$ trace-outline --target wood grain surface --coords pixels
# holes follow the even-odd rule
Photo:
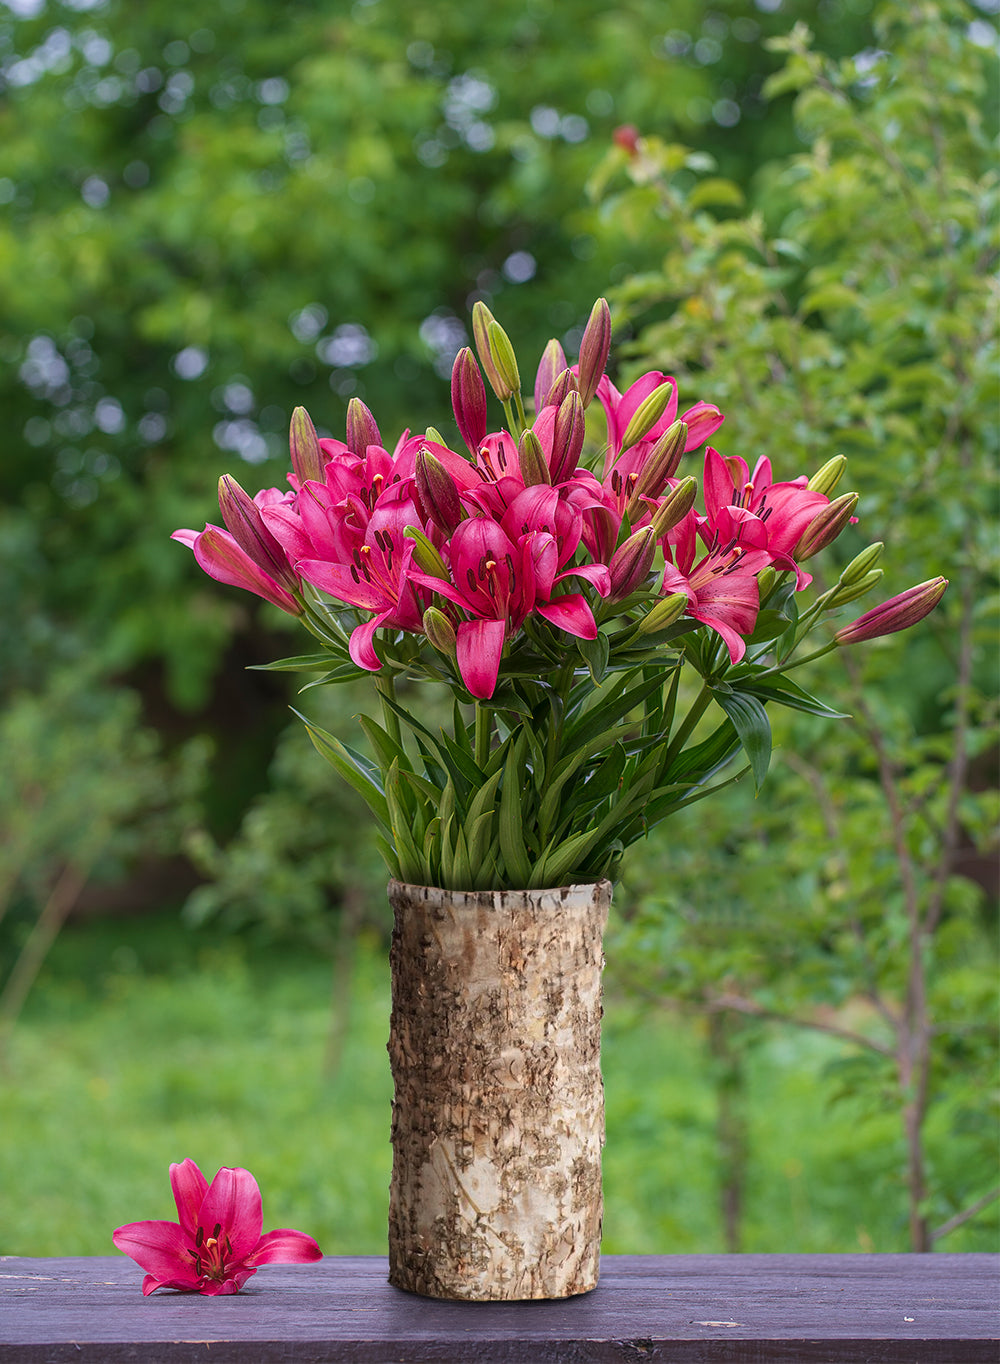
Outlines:
[[[600,1285],[590,1294],[557,1302],[471,1303],[434,1301],[389,1287],[385,1258],[334,1257],[314,1265],[265,1267],[237,1297],[213,1298],[164,1292],[141,1298],[142,1271],[124,1257],[47,1259],[0,1257],[0,1360],[5,1364],[120,1363],[297,1364],[421,1364],[429,1360],[462,1364],[602,1364],[606,1361],[706,1364],[997,1364],[1000,1321],[1000,1257],[985,1254],[873,1255],[610,1256],[603,1259]]]

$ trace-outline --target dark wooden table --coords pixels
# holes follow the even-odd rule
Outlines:
[[[7,1364],[122,1364],[183,1364],[195,1360],[215,1364],[421,1364],[425,1361],[452,1361],[456,1364],[602,1364],[606,1361],[687,1364],[763,1364],[770,1361],[816,1364],[998,1364],[1000,1257],[985,1254],[873,1255],[610,1256],[604,1258],[600,1285],[593,1293],[561,1302],[470,1304],[425,1300],[388,1287],[384,1258],[330,1258],[312,1266],[266,1266],[237,1297],[213,1298],[164,1292],[141,1298],[142,1272],[124,1257],[48,1259],[0,1258],[0,1360]]]

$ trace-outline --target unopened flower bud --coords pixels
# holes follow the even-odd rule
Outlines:
[[[536,372],[534,391],[535,412],[537,417],[549,400],[548,396],[559,376],[568,369],[566,357],[562,347],[557,339],[553,338],[547,343]]]
[[[579,388],[584,407],[588,406],[595,394],[600,380],[604,373],[610,348],[611,336],[611,316],[608,302],[603,298],[598,298],[593,307],[581,341],[579,356]]]
[[[300,590],[301,584],[291,567],[282,547],[264,522],[256,503],[230,475],[223,475],[219,481],[219,506],[226,527],[244,553],[262,570],[288,591],[293,593]]]
[[[655,498],[659,496],[677,468],[686,446],[688,428],[682,420],[674,422],[655,443],[643,465],[629,502],[629,512],[633,512],[638,505],[641,497]]]
[[[487,336],[490,353],[501,388],[496,390],[498,396],[502,401],[508,399],[511,395],[520,391],[520,378],[515,354],[511,341],[504,329],[495,320],[488,323]]]
[[[533,430],[529,428],[522,433],[518,448],[518,458],[521,475],[525,487],[551,483],[551,476],[541,443]]]
[[[626,428],[621,445],[622,450],[628,449],[644,437],[652,428],[664,413],[673,393],[674,385],[669,379],[650,392],[633,414]]]
[[[289,441],[292,466],[300,485],[309,480],[320,482],[323,478],[324,462],[323,454],[314,425],[305,408],[300,406],[294,409],[290,424]]]
[[[822,507],[803,533],[793,552],[793,558],[798,562],[803,562],[831,544],[850,522],[858,500],[858,493],[845,493]]]
[[[675,622],[685,611],[688,601],[688,595],[682,592],[668,595],[657,602],[638,625],[639,632],[643,634],[655,633],[665,629]]]
[[[768,564],[758,572],[757,577],[759,600],[762,606],[771,594],[777,581],[777,573],[773,566]]]
[[[423,616],[423,627],[425,635],[436,650],[445,656],[456,657],[456,632],[451,622],[440,609],[432,606],[426,609]]]
[[[509,396],[496,368],[490,349],[488,333],[489,325],[495,320],[489,308],[480,300],[473,305],[472,315],[473,333],[477,354],[487,379],[497,396],[503,401]]]
[[[656,548],[657,538],[650,525],[629,536],[617,549],[611,559],[609,566],[611,588],[609,596],[612,601],[623,600],[642,586],[650,572]]]
[[[364,459],[369,445],[382,446],[381,436],[373,415],[361,399],[353,396],[348,403],[346,430],[346,443],[351,452]]]
[[[437,549],[422,530],[414,526],[406,526],[403,531],[403,535],[414,542],[413,561],[422,572],[445,581],[449,580],[449,571]]]
[[[938,577],[912,587],[874,608],[838,631],[835,636],[837,645],[847,645],[878,637],[908,628],[921,620],[933,610],[941,599],[948,585],[948,580],[943,577]]]
[[[446,443],[442,435],[435,426],[428,425],[425,432],[425,439],[430,442],[440,446],[446,446]]]
[[[884,547],[883,542],[876,542],[863,549],[844,569],[839,576],[839,583],[846,585],[850,585],[858,581],[877,565],[881,557]]]
[[[870,570],[852,584],[844,584],[838,581],[824,599],[823,604],[823,609],[829,611],[846,604],[864,595],[880,582],[884,574],[882,569],[876,568]]]
[[[692,510],[697,494],[697,480],[689,475],[678,483],[669,493],[653,516],[651,525],[657,540],[661,540],[673,526],[677,524]]]
[[[458,427],[463,439],[471,454],[475,456],[487,432],[487,403],[485,387],[480,370],[470,348],[464,346],[457,354],[452,371],[451,382],[452,405]]]
[[[807,484],[808,490],[822,493],[827,496],[831,496],[847,467],[847,458],[838,454],[825,463],[810,479]]]
[[[583,446],[585,434],[585,419],[581,394],[571,390],[560,404],[553,427],[552,450],[550,468],[552,482],[557,484],[569,478],[576,469]]]
[[[451,535],[464,518],[464,514],[455,482],[444,465],[423,445],[417,453],[415,461],[414,486],[417,503],[423,519],[434,523],[447,535]]]
[[[579,392],[579,386],[577,378],[568,367],[559,374],[544,399],[543,406],[559,406],[570,392]]]

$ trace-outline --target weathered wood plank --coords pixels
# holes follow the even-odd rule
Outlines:
[[[1000,1256],[944,1255],[881,1255],[604,1257],[600,1286],[590,1294],[559,1302],[467,1304],[423,1299],[389,1287],[385,1259],[336,1257],[315,1265],[266,1267],[239,1296],[215,1299],[167,1293],[140,1297],[141,1272],[124,1257],[55,1259],[0,1258],[0,1363],[5,1364],[126,1364],[185,1364],[195,1360],[219,1364],[427,1364],[605,1364],[642,1361],[652,1364],[926,1364],[997,1364],[1000,1329]]]

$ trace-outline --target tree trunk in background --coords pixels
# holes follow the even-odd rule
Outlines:
[[[716,1136],[720,1181],[720,1212],[727,1253],[739,1253],[742,1247],[742,1224],[749,1138],[746,1111],[746,1077],[743,1051],[733,1037],[740,1024],[725,1012],[709,1014],[709,1045],[714,1064],[714,1082],[717,1100]]]
[[[605,1132],[600,1055],[602,938],[611,898],[610,882],[596,884],[540,891],[458,892],[390,883],[389,894],[395,917],[391,959],[393,1003],[389,1047],[395,1090],[392,1131],[394,1157],[389,1216],[390,1283],[428,1296],[474,1300],[557,1298],[588,1291],[597,1284],[602,1213],[601,1152]]]

